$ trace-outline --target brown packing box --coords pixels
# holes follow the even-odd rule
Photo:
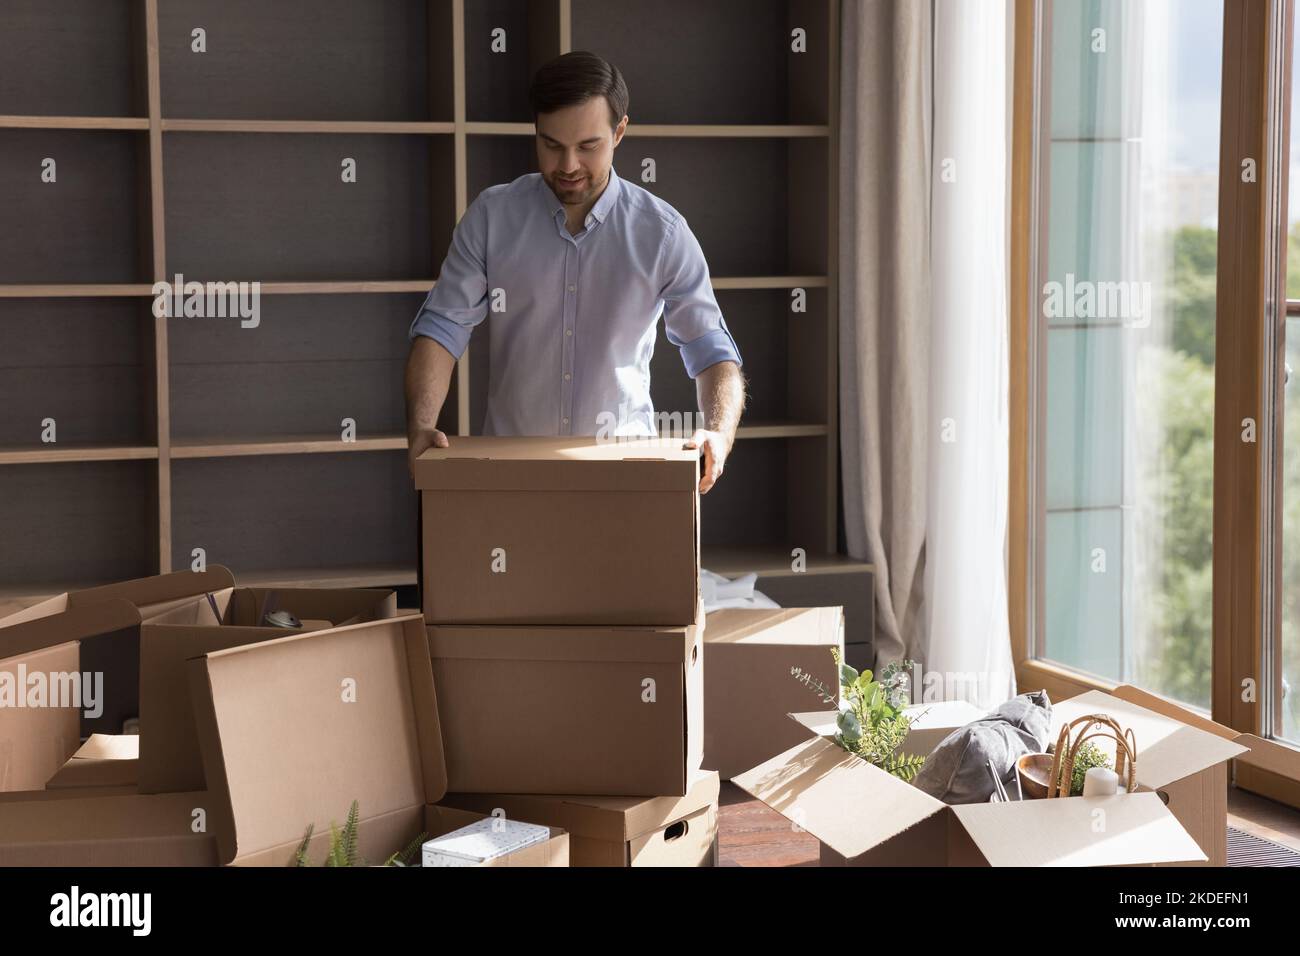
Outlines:
[[[342,823],[353,800],[360,804],[359,853],[367,862],[380,863],[423,831],[433,838],[482,819],[484,815],[437,806],[448,788],[437,702],[422,617],[410,615],[209,652],[188,664],[205,771],[213,795],[215,832],[221,862],[242,865],[290,865],[309,824],[315,827],[308,854],[314,864],[323,859],[330,842],[330,823]],[[497,866],[568,866],[568,834],[554,828],[550,839],[493,862]]]
[[[735,784],[820,839],[822,865],[895,866],[991,865],[996,866],[1100,866],[1203,862],[1206,855],[1156,792],[1140,792],[1097,798],[1062,798],[948,806],[909,784],[843,751],[823,733],[834,732],[824,712],[790,715],[810,731],[807,740],[732,780]],[[1154,713],[1138,723],[1117,698],[1102,694],[1081,704],[1080,713],[1107,712],[1136,729],[1139,781],[1146,761],[1158,780],[1168,768],[1208,767],[1231,758],[1221,738]],[[1053,709],[1058,725],[1071,710],[1058,703]]]
[[[0,867],[15,866],[216,866],[218,846],[207,825],[210,813],[208,794],[201,792],[142,796],[121,788],[97,787],[0,794]]]
[[[429,624],[686,626],[694,623],[699,591],[698,450],[683,450],[680,438],[597,443],[595,438],[505,437],[459,437],[448,448],[427,450],[415,464],[415,482],[421,493],[422,603]]]
[[[182,571],[132,580],[61,594],[25,609],[0,621],[0,628],[66,611],[122,599],[135,606],[145,620],[197,595],[233,585],[233,576],[227,568],[213,565],[201,572]],[[81,641],[79,671],[103,674],[104,702],[102,715],[96,718],[82,717],[79,738],[96,732],[121,733],[125,719],[139,716],[139,633],[136,625],[113,631],[104,629]]]
[[[102,635],[135,634],[140,622],[139,610],[125,600],[117,599],[69,609],[67,600],[46,602],[0,621],[0,680],[5,688],[0,700],[0,791],[38,791],[63,765],[80,744],[80,730],[87,691],[80,675],[73,681],[71,676],[84,674],[80,644]],[[101,705],[108,691],[106,678],[92,689]],[[30,696],[40,685],[45,687],[44,699]]]
[[[715,771],[696,771],[686,796],[672,797],[488,794],[448,793],[442,805],[565,829],[570,837],[570,865],[575,867],[600,866],[624,867],[665,866],[692,867],[717,866],[717,824],[719,777]]]
[[[631,794],[686,795],[690,773],[700,767],[703,754],[703,610],[699,625],[671,628],[601,627],[428,627],[428,640],[439,704],[449,786],[454,792],[489,793],[622,795]]]
[[[141,735],[138,778],[141,793],[177,792],[201,789],[205,786],[185,661],[211,651],[273,639],[294,631],[273,627],[255,625],[259,609],[292,611],[309,631],[388,618],[396,616],[396,592],[382,589],[300,589],[226,588],[212,593],[222,620],[219,626],[206,596],[188,600],[163,614],[145,619],[140,638]]]
[[[78,788],[121,787],[136,788],[140,736],[131,734],[115,735],[93,734],[45,784],[47,790]]]
[[[1249,751],[1241,734],[1142,690],[1126,685],[1116,688],[1112,696],[1095,690],[1053,705],[1053,733],[1071,719],[1093,713],[1107,713],[1125,728],[1133,728],[1138,747],[1137,778],[1141,790],[1157,792],[1173,815],[1205,852],[1207,866],[1227,866],[1227,761]]]
[[[831,649],[843,650],[844,619],[841,607],[794,609],[721,609],[708,614],[704,638],[705,673],[704,746],[703,767],[717,770],[724,780],[749,769],[805,739],[806,731],[788,718],[789,713],[813,709],[821,703],[815,692],[795,679],[792,667],[812,675],[837,696],[839,684]]]

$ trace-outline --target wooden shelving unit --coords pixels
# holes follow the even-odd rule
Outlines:
[[[389,0],[381,5],[328,0],[12,0],[0,47],[0,369],[0,528],[0,593],[10,598],[190,565],[194,548],[256,583],[407,584],[415,581],[415,501],[405,471],[401,385],[407,329],[445,254],[455,224],[479,190],[536,170],[526,86],[537,65],[569,49],[593,49],[620,66],[630,83],[632,124],[614,159],[619,174],[672,202],[689,220],[709,259],[719,301],[744,355],[753,395],[727,478],[702,504],[706,565],[717,547],[773,567],[798,546],[817,556],[835,552],[838,475],[836,311],[838,0],[656,0]],[[154,317],[151,286],[181,273],[187,281],[260,281],[260,325],[243,330],[236,319]],[[481,425],[488,372],[485,322],[462,361],[441,424],[450,434],[471,434]],[[662,333],[652,374],[657,411],[696,412],[694,387]],[[58,442],[41,443],[43,419],[56,419]],[[356,159],[357,182],[342,183],[342,159]],[[792,29],[806,30],[807,52],[791,52]],[[44,159],[57,160],[57,182],[41,182]],[[657,182],[642,181],[643,158],[655,158]],[[490,50],[493,29],[506,30],[506,52]],[[792,312],[792,289],[804,289],[806,312]],[[356,420],[356,441],[341,440],[343,419]],[[191,49],[201,28],[206,51]]]

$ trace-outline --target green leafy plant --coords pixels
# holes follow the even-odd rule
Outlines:
[[[1100,747],[1090,742],[1085,742],[1080,745],[1075,754],[1071,778],[1070,796],[1082,796],[1085,777],[1088,770],[1094,767],[1111,768],[1111,761]]]
[[[840,695],[849,706],[838,714],[835,742],[843,749],[905,781],[912,780],[923,764],[924,756],[899,754],[898,749],[905,740],[910,728],[910,718],[903,713],[906,685],[906,672],[913,663],[909,661],[901,662],[893,672],[885,669],[893,683],[874,680],[871,670],[860,672],[842,661],[839,651],[833,647],[832,652],[839,677]],[[790,673],[801,683],[818,694],[825,704],[839,705],[839,698],[822,681],[794,666]],[[901,672],[903,681],[897,681]]]
[[[342,831],[332,822],[330,847],[324,862],[325,867],[361,867],[366,865],[358,852],[359,834],[359,803],[355,799],[351,805]],[[384,866],[409,866],[429,836],[422,832],[403,849],[393,854],[385,861]],[[294,866],[307,867],[312,865],[308,856],[308,849],[314,830],[314,824],[309,824],[305,834],[294,855]]]

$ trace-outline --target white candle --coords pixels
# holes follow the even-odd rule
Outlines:
[[[1086,771],[1083,787],[1083,796],[1088,797],[1115,795],[1118,791],[1118,776],[1113,770],[1103,767],[1093,767]]]

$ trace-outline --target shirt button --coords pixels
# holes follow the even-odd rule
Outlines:
[[[572,336],[573,332],[572,333],[572,329],[566,329],[566,333],[565,331],[566,336]]]
[[[566,417],[567,418],[562,418],[562,424],[566,426],[569,425],[570,420]]]
[[[566,372],[563,377],[565,381],[569,381],[571,378],[571,374]]]
[[[576,286],[574,285],[569,285],[568,288],[568,292],[572,292],[576,291]]]

